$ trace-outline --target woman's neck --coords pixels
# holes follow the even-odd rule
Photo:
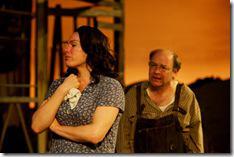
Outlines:
[[[77,68],[78,72],[78,81],[80,82],[80,86],[79,88],[81,91],[90,83],[91,79],[91,70],[89,70],[89,68],[85,66],[86,67],[79,67]]]

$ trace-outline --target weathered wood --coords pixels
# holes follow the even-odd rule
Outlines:
[[[121,17],[122,15],[122,11],[120,10],[115,9],[117,10],[106,10],[94,8],[92,8],[87,10],[86,10],[79,13],[78,15],[82,17],[83,15],[83,17],[94,16],[99,16],[114,17]]]
[[[15,37],[14,37],[0,36],[0,41],[4,41],[3,42],[7,41],[11,40],[10,41],[14,40],[15,41],[23,41],[24,42],[28,40],[27,38]]]
[[[0,142],[0,153],[2,150],[4,141],[6,132],[7,132],[7,129],[9,125],[11,116],[13,115],[13,109],[16,105],[16,108],[21,124],[25,138],[26,142],[27,145],[30,153],[33,153],[33,149],[31,141],[29,137],[29,136],[26,125],[24,115],[23,117],[23,113],[19,103],[15,104],[11,103],[13,104],[7,104],[9,105],[8,107],[7,116],[2,129]],[[9,103],[8,101],[7,103]]]
[[[8,113],[6,117],[6,119],[3,126],[1,133],[0,146],[0,151],[2,152],[3,145],[5,136],[7,129],[10,119],[11,116],[13,111],[13,105],[10,105],[8,108]]]
[[[36,31],[37,37],[36,49],[37,51],[37,79],[38,77],[37,84],[38,85],[37,92],[38,101],[39,103],[43,100],[46,93],[48,89],[47,85],[48,81],[47,74],[47,11],[46,13],[47,9],[48,3],[47,5],[47,0],[37,0],[37,6],[36,4],[37,10],[37,33]],[[38,135],[38,151],[39,153],[43,153],[46,152],[47,138],[47,133],[45,130],[44,132]]]
[[[123,31],[123,25],[121,23],[117,24],[110,23],[104,22],[98,22],[98,27],[100,28],[104,28],[111,29],[117,31]]]
[[[21,108],[19,103],[16,104],[16,105],[18,116],[19,114],[19,117],[23,131],[25,138],[26,142],[29,152],[29,153],[33,153],[33,149],[31,141],[29,137],[29,136],[25,122],[25,119]]]
[[[54,79],[56,61],[56,57],[58,53],[59,59],[59,75],[62,76],[63,68],[63,63],[62,46],[62,27],[61,17],[60,15],[56,15],[55,18],[53,33],[53,41],[51,53],[51,59],[50,69],[49,84],[51,84]],[[58,5],[56,7],[57,10],[60,10],[62,6]]]
[[[29,16],[33,17],[36,15],[34,13],[22,11],[17,11],[19,10],[15,11],[17,10],[8,9],[0,8],[0,14],[9,14],[17,16]]]
[[[48,14],[51,15],[69,16],[73,16],[75,15],[79,17],[95,17],[99,16],[108,17],[121,17],[122,15],[122,11],[117,9],[113,10],[107,10],[96,8],[87,7],[84,7],[80,8],[72,8],[74,9],[61,8],[60,10],[56,10],[56,8],[49,8],[48,10]]]
[[[81,12],[89,9],[93,7],[87,6],[89,7],[85,6],[87,7],[72,8],[67,9],[69,8],[60,8],[59,10],[56,8],[48,8],[48,15],[61,16],[76,16]]]
[[[106,0],[96,0],[98,1],[92,0],[77,0],[80,1],[91,3],[95,5],[96,6],[106,6],[115,8],[119,8],[122,6],[120,4],[114,1]]]
[[[0,84],[0,87],[11,87],[15,88],[13,87],[18,88],[27,88],[36,87],[36,85],[24,84]]]
[[[114,23],[116,24],[120,24],[122,27],[121,31],[114,31],[114,43],[115,56],[117,60],[117,64],[118,64],[117,70],[119,74],[119,78],[118,78],[120,82],[124,85],[124,31],[125,33],[124,28],[125,25],[124,20],[125,22],[124,17],[124,0],[114,0],[117,2],[121,4],[121,9],[122,13],[120,17],[115,17],[114,19]]]
[[[120,7],[122,6],[118,3],[113,1],[108,1],[104,0],[102,1],[98,1],[100,2],[96,3],[96,5],[101,6],[105,6],[112,7],[116,9],[122,8]]]
[[[0,97],[0,103],[25,103],[34,102],[38,102],[38,99],[36,98],[27,97],[19,96],[13,96],[9,97],[5,96],[6,97]]]

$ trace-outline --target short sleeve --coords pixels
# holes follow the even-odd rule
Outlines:
[[[57,79],[59,80],[54,80],[49,87],[49,88],[46,95],[44,100],[45,100],[52,96],[56,90],[64,80],[65,79]]]
[[[103,81],[101,84],[102,87],[101,88],[102,90],[100,91],[99,98],[97,105],[100,106],[111,106],[119,108],[122,113],[124,111],[125,103],[124,93],[123,89],[121,85],[117,80],[110,78],[109,78],[105,80],[101,80]]]

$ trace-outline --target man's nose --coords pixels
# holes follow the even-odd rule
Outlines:
[[[160,73],[161,71],[161,67],[160,66],[156,66],[154,69],[155,74],[156,73]]]

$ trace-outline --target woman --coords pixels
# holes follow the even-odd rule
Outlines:
[[[114,72],[115,61],[113,57],[109,52],[109,46],[107,37],[98,29],[87,26],[81,26],[74,32],[66,43],[64,48],[65,62],[69,70],[67,71],[68,76],[54,81],[49,88],[47,96],[38,109],[34,114],[32,118],[32,128],[37,134],[49,128],[53,133],[49,152],[54,153],[114,153],[118,126],[121,115],[124,109],[124,93],[121,85],[117,80],[112,79],[118,75]],[[78,75],[70,74],[71,69],[77,69]],[[79,99],[79,92],[81,92],[81,95]],[[73,102],[73,98],[77,99]]]

